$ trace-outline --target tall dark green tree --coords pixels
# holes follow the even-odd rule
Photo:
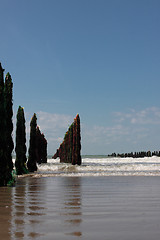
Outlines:
[[[31,120],[30,125],[30,135],[29,152],[29,156],[28,160],[27,165],[29,172],[32,172],[37,171],[36,158],[37,160],[37,151],[36,136],[37,120],[37,119],[35,112]]]
[[[15,147],[16,155],[16,160],[15,162],[16,172],[19,176],[20,175],[27,173],[28,173],[27,167],[26,164],[26,159],[27,161],[26,154],[26,132],[25,121],[24,110],[20,105],[17,112],[17,116],[16,133],[16,149]]]

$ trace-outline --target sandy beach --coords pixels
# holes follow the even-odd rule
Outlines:
[[[160,179],[159,175],[155,177],[151,176],[147,177],[139,176],[109,176],[105,177],[49,177],[35,178],[33,177],[19,178],[15,187],[11,188],[5,187],[0,190],[0,239],[10,240],[23,239],[43,239],[47,240],[66,239],[80,239],[95,240],[99,239],[104,240],[130,240],[134,239],[139,240],[158,240],[160,235],[160,205],[159,201],[160,197],[159,185]]]

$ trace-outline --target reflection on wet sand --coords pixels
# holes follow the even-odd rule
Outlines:
[[[64,188],[64,195],[62,208],[60,210],[60,214],[64,216],[64,226],[66,230],[65,236],[66,235],[70,235],[79,237],[82,236],[82,232],[80,230],[80,225],[82,221],[81,202],[81,178],[77,178],[63,178],[64,180],[63,186]]]
[[[134,239],[149,240],[158,240],[160,235],[160,229],[159,225],[160,219],[160,206],[159,202],[160,196],[159,185],[160,177],[109,177],[105,178],[101,177],[91,177],[87,178],[67,177],[39,178],[30,177],[32,178],[19,179],[15,188],[1,188],[0,195],[0,240],[58,240],[84,239],[91,240],[104,239],[136,240]]]
[[[0,195],[0,239],[11,240],[26,240],[37,239],[41,240],[60,239],[70,239],[70,236],[78,238],[82,236],[82,232],[81,225],[82,221],[81,196],[81,178],[36,178],[27,177],[23,178],[19,178],[15,187],[11,188],[1,188]]]
[[[39,184],[35,183],[29,179],[24,179],[19,182],[16,186],[16,187],[12,189],[12,210],[11,231],[11,239],[26,239],[30,238],[33,239],[41,235],[37,232],[35,230],[35,226],[41,222],[42,221],[38,220],[38,216],[41,216],[45,214],[44,211],[44,207],[41,207],[45,204],[39,199]]]
[[[10,240],[10,231],[11,213],[11,201],[12,189],[10,188],[5,187],[1,187],[0,192],[0,239]]]
[[[22,184],[17,187],[13,188],[12,195],[12,213],[11,230],[11,235],[12,239],[23,239],[24,235],[24,228],[23,230],[25,223],[25,202],[26,186]]]
[[[74,232],[70,233],[66,233],[66,235],[68,235],[80,237],[82,236],[82,233],[80,232]]]

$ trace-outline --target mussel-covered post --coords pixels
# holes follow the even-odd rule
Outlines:
[[[36,158],[37,160],[37,151],[36,136],[37,120],[37,119],[35,112],[31,120],[30,125],[30,135],[29,156],[28,160],[27,165],[29,172],[32,172],[37,171]]]
[[[14,180],[12,176],[13,164],[12,160],[13,142],[12,136],[13,126],[12,118],[13,114],[13,108],[12,110],[13,103],[13,99],[12,101],[13,96],[12,89],[13,89],[13,85],[11,77],[11,76],[8,72],[7,74],[4,83],[4,70],[1,65],[1,62],[0,65],[0,186],[5,186],[8,184],[12,184]]]
[[[26,149],[27,151],[26,144],[26,133],[25,120],[24,111],[23,107],[19,106],[17,113],[17,117],[16,132],[16,149],[15,147],[16,155],[16,160],[15,162],[16,172],[19,176],[20,175],[28,173],[27,167],[26,164],[27,159],[26,156]]]
[[[64,139],[59,148],[53,157],[55,160],[58,156],[60,158],[60,162],[71,163],[74,165],[76,164],[81,165],[81,143],[80,124],[80,118],[78,113],[77,115],[73,122],[66,133]]]
[[[37,152],[36,151],[37,159],[37,163],[41,164],[42,163],[47,163],[47,141],[43,133],[41,133],[41,132],[38,126],[37,125],[36,132],[36,142],[37,148],[36,146]]]
[[[14,146],[12,135],[13,129],[13,123],[12,119],[13,115],[13,85],[11,76],[9,72],[6,74],[4,88],[4,92],[5,116],[5,120],[6,124],[5,129],[6,150],[7,162],[8,171],[9,173],[12,172],[13,168],[12,155],[12,153]],[[12,178],[11,176],[8,178]]]
[[[78,114],[76,117],[76,164],[81,165],[81,152],[80,154],[81,150],[81,141],[80,126],[80,118]]]
[[[5,116],[4,103],[4,70],[1,65],[1,62],[0,64],[0,186],[2,186],[6,185],[6,179],[5,175],[6,169],[5,149],[5,140],[4,142],[5,136],[5,119],[4,114]]]

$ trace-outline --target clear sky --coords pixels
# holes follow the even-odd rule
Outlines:
[[[10,72],[14,85],[14,114],[16,114],[19,105],[24,107],[27,124],[27,137],[29,133],[29,122],[34,112],[37,113],[38,122],[48,141],[48,153],[53,155],[59,146],[69,125],[73,122],[74,117],[79,113],[81,120],[82,146],[82,154],[108,154],[114,152],[125,152],[147,150],[160,150],[160,13],[160,0],[26,0],[0,0],[0,61],[5,69],[5,73]]]

